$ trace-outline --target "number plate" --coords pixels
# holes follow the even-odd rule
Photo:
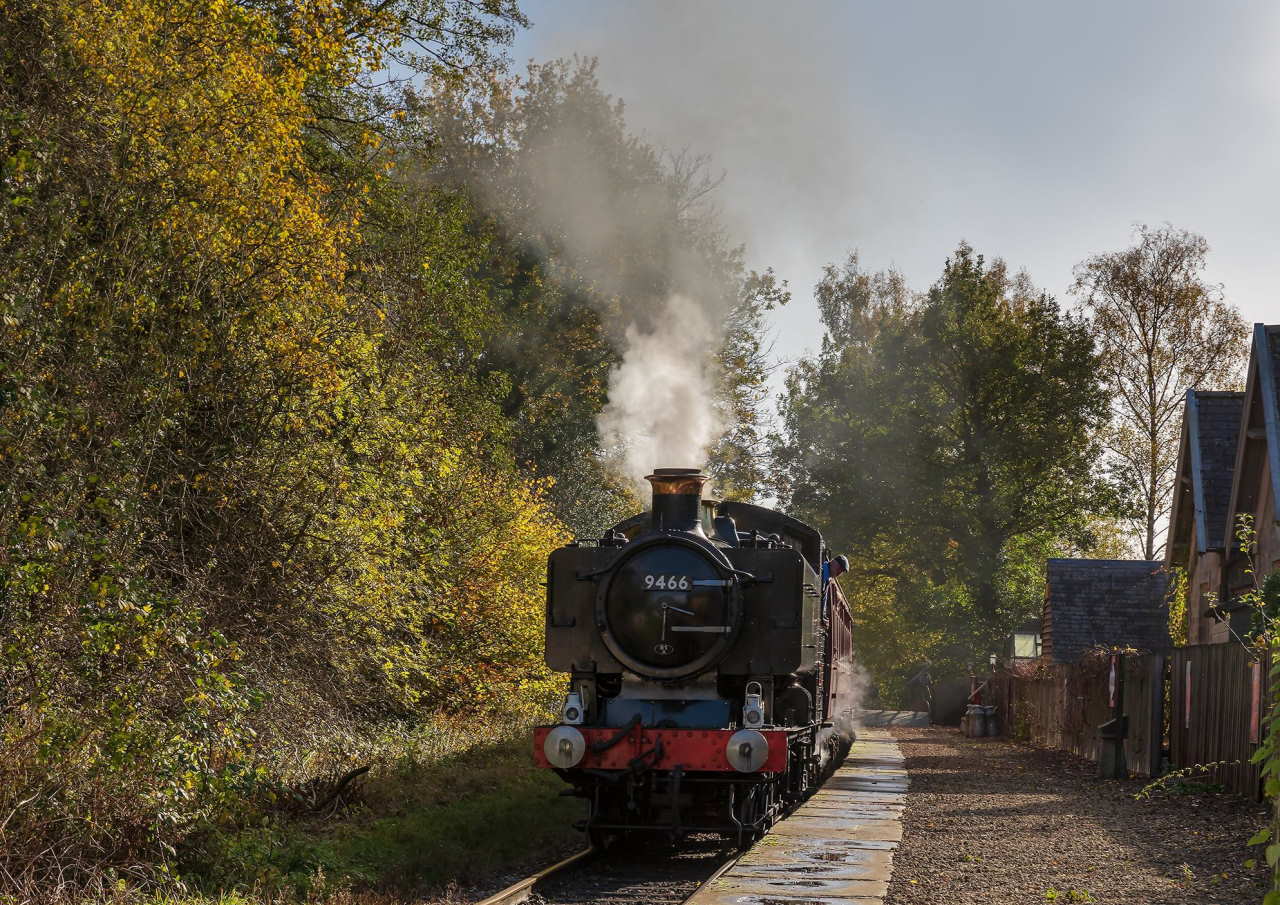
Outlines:
[[[668,574],[646,574],[643,579],[644,590],[670,590],[689,591],[693,586],[694,582],[686,575]]]

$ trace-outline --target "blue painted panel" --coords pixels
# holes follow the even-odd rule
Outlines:
[[[612,727],[623,727],[639,713],[643,725],[649,727],[716,729],[728,727],[730,715],[730,703],[724,700],[698,700],[692,701],[632,699],[617,698],[604,700],[602,725]]]

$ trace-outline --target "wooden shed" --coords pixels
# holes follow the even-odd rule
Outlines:
[[[1280,325],[1255,324],[1232,487],[1224,531],[1225,554],[1221,598],[1224,608],[1233,612],[1232,620],[1237,630],[1247,628],[1247,614],[1235,609],[1237,596],[1253,587],[1254,577],[1249,570],[1251,563],[1261,577],[1280,568],[1280,454]],[[1241,551],[1234,535],[1241,515],[1252,516],[1257,546],[1248,552]]]
[[[1057,662],[1070,664],[1095,647],[1128,647],[1151,652],[1164,652],[1171,648],[1166,597],[1167,573],[1161,562],[1133,560],[1048,559],[1047,564],[1047,587],[1041,623],[1042,657]]]
[[[1187,644],[1223,643],[1230,638],[1226,623],[1211,617],[1210,605],[1221,593],[1222,564],[1227,544],[1227,521],[1245,394],[1241,392],[1210,392],[1191,389],[1186,394],[1178,464],[1173,494],[1165,562],[1168,567],[1182,567],[1187,575]]]

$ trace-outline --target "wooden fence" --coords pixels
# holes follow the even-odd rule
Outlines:
[[[1124,670],[1122,694],[1123,713],[1128,722],[1125,754],[1129,770],[1137,776],[1152,777],[1159,775],[1162,771],[1166,716],[1165,704],[1168,657],[1160,655],[1126,655],[1121,658]]]
[[[1269,662],[1238,643],[1181,647],[1168,656],[1129,654],[1116,656],[1118,705],[1128,722],[1125,750],[1129,771],[1144,778],[1161,775],[1167,750],[1169,769],[1179,769],[1216,763],[1208,777],[1236,793],[1257,799],[1262,795],[1259,768],[1250,762],[1265,726],[1265,702],[1269,700]],[[1099,755],[1099,727],[1113,717],[1110,658],[1103,655],[1075,664],[1027,663],[1012,671],[998,671],[991,679],[991,702],[997,706],[1001,727],[1011,737],[1037,745],[1065,750],[1096,762]],[[1204,779],[1206,774],[1198,771],[1187,778]]]
[[[1237,643],[1179,647],[1171,657],[1171,710],[1168,730],[1170,762],[1174,769],[1214,763],[1223,763],[1212,771],[1213,779],[1232,791],[1254,798],[1261,796],[1260,768],[1249,761],[1260,741],[1265,721],[1264,703],[1268,700],[1269,660]]]
[[[1096,762],[1099,755],[1099,727],[1113,717],[1113,699],[1129,722],[1125,745],[1128,768],[1138,776],[1153,776],[1160,770],[1163,737],[1162,718],[1164,658],[1155,655],[1117,655],[1114,679],[1110,657],[1095,657],[1076,664],[1040,664],[1022,667],[1020,672],[1000,671],[991,680],[992,699],[1005,732],[1011,737],[1045,747],[1059,748]]]

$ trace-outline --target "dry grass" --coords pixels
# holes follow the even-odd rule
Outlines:
[[[559,796],[564,784],[553,774],[533,767],[528,751],[532,714],[506,714],[482,722],[441,715],[417,725],[387,724],[371,731],[330,721],[298,731],[289,743],[272,747],[268,783],[232,822],[198,831],[167,860],[114,869],[68,862],[64,870],[0,877],[0,905],[376,905],[412,901],[464,902],[467,887],[492,881],[493,876],[551,860],[581,840],[571,824],[583,814],[580,802]],[[369,768],[331,797],[336,782],[357,767]]]
[[[301,902],[375,893],[383,900],[447,896],[448,889],[479,883],[514,864],[538,860],[542,851],[557,853],[580,838],[571,825],[583,813],[580,803],[560,796],[564,784],[550,772],[533,768],[529,754],[529,721],[515,718],[482,726],[444,718],[412,731],[389,731],[369,740],[358,758],[312,759],[309,766],[333,771],[366,757],[371,769],[321,814],[306,809],[266,813],[258,823],[209,834],[185,852],[183,875],[208,896],[254,889],[256,902],[281,896]]]

